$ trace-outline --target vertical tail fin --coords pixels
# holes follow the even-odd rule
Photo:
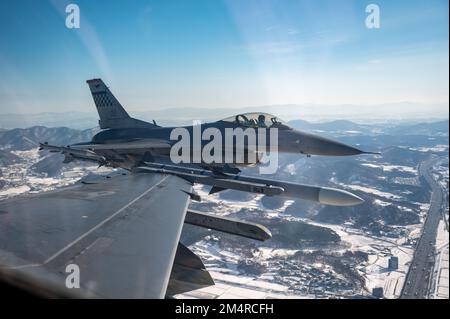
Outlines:
[[[122,106],[101,79],[92,79],[86,81],[89,87],[97,109],[100,118],[99,123],[101,129],[112,128],[124,128],[147,127],[154,127],[154,125],[146,122],[131,118]]]

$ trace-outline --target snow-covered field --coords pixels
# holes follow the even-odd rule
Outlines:
[[[348,185],[341,183],[340,184],[341,186],[348,189],[353,190],[361,191],[362,192],[375,195],[381,197],[392,200],[400,200],[403,198],[399,196],[394,194],[378,190],[377,189],[359,185]]]
[[[382,169],[385,172],[391,172],[395,171],[417,175],[418,173],[417,168],[408,166],[394,165],[382,164],[364,163],[360,164],[365,167]]]
[[[437,145],[433,147],[425,147],[409,148],[409,149],[422,152],[430,152],[435,153],[444,152],[448,152],[449,148],[449,145]]]

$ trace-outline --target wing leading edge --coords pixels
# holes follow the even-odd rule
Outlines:
[[[48,276],[52,283],[64,289],[67,276],[66,266],[73,263],[79,267],[81,288],[95,296],[111,298],[164,298],[168,284],[189,200],[193,185],[181,178],[159,174],[131,174],[124,176],[119,176],[92,184],[80,184],[50,192],[19,197],[0,202],[0,263],[2,267],[18,269],[30,275]]]

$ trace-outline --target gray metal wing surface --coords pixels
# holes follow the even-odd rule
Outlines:
[[[80,183],[54,191],[17,197],[0,202],[0,268],[19,270],[28,275],[46,279],[59,288],[66,289],[67,267],[71,263],[79,267],[80,283],[82,290],[98,297],[115,298],[164,298],[168,284],[189,200],[192,185],[185,180],[175,176],[137,173],[138,174],[121,175],[87,184]]]

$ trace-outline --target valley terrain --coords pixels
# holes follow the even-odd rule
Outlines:
[[[191,201],[191,209],[247,220],[266,226],[272,232],[272,238],[264,242],[260,242],[185,224],[181,241],[200,257],[217,285],[176,296],[180,298],[369,298],[373,297],[396,298],[404,297],[435,298],[448,296],[448,200],[449,158],[448,121],[422,123],[362,124],[346,121],[314,123],[299,120],[289,122],[294,128],[336,139],[364,150],[381,152],[381,155],[363,155],[351,157],[327,157],[280,154],[278,172],[266,178],[344,189],[352,192],[366,200],[362,205],[351,207],[334,207],[301,200],[288,200],[234,191],[225,191],[210,195],[207,186],[194,186],[202,202]],[[55,145],[63,145],[90,140],[98,129],[81,130],[62,127],[35,126],[30,128],[0,129],[0,200],[27,193],[43,192],[91,178],[99,178],[121,172],[117,170],[79,161],[63,164],[64,156],[38,151],[38,143],[46,141]],[[243,174],[258,175],[258,168],[245,168]],[[419,268],[421,280],[415,280],[414,271]]]

